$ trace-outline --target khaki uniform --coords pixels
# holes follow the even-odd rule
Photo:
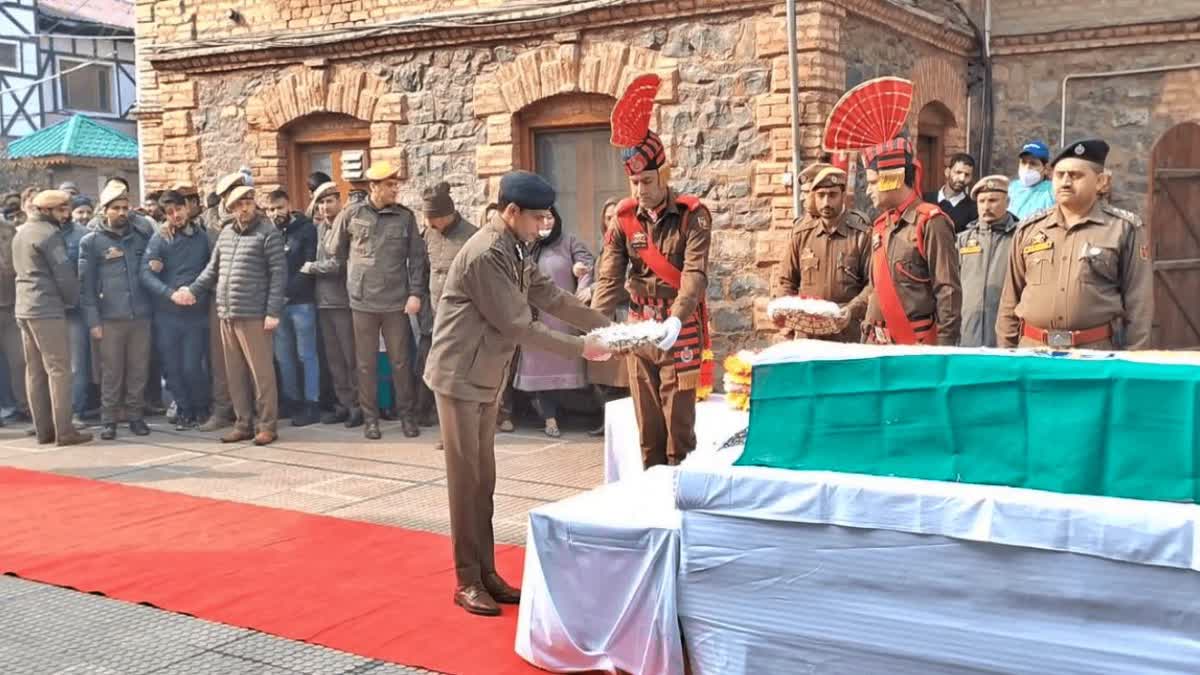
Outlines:
[[[15,283],[16,274],[13,265],[13,256],[12,243],[16,233],[17,222],[0,217],[0,346],[8,367],[11,391],[19,411],[28,411],[28,405],[25,381],[25,360],[21,332],[16,320],[14,310],[16,290]]]
[[[645,308],[638,306],[639,300],[662,301],[669,309],[668,314],[685,322],[692,317],[705,297],[708,282],[707,271],[711,234],[711,216],[703,206],[690,212],[686,229],[681,226],[684,212],[676,202],[676,195],[672,192],[667,195],[666,206],[657,220],[639,208],[637,217],[666,259],[682,272],[681,287],[678,291],[659,278],[640,258],[640,251],[646,244],[627,238],[619,228],[606,241],[593,294],[592,307],[606,316],[613,314],[621,297],[622,281],[631,296],[631,312],[638,313]],[[644,467],[680,463],[696,445],[695,424],[696,382],[679,382],[671,355],[652,346],[627,356],[630,386],[638,422]]]
[[[1084,221],[1068,227],[1058,207],[1039,212],[1021,223],[1014,239],[996,327],[1000,347],[1032,347],[1050,344],[1055,347],[1146,349],[1150,346],[1153,312],[1153,274],[1146,231],[1137,215],[1097,201]],[[1097,330],[1097,338],[1083,341],[1065,331],[1088,331]],[[1041,340],[1023,335],[1029,329],[1058,332]],[[1105,335],[1104,326],[1114,330],[1117,339]]]
[[[358,405],[358,386],[353,325],[346,285],[346,273],[344,265],[319,244],[315,261],[310,267],[315,278],[315,291],[323,350],[338,405],[348,410],[356,409]],[[331,228],[327,222],[322,222],[318,224],[318,242],[324,241]]]
[[[1017,221],[1011,213],[998,223],[989,225],[980,220],[973,222],[957,236],[963,294],[962,312],[963,320],[960,343],[964,347],[997,347],[995,328],[1000,299],[1008,266],[1013,236],[1017,227]]]
[[[450,266],[435,323],[433,343],[423,381],[435,392],[445,447],[455,565],[460,587],[480,583],[484,574],[495,571],[492,522],[495,481],[494,439],[498,398],[509,375],[511,364],[518,344],[579,359],[583,351],[583,338],[555,332],[533,319],[531,306],[587,331],[610,323],[541,274],[534,263],[497,215],[492,217],[479,234],[469,240]]]
[[[231,422],[235,417],[229,388],[220,321],[217,315],[217,304],[214,300],[210,302],[209,313],[209,355],[212,384],[212,418]],[[215,246],[221,231],[226,224],[216,214],[216,207],[205,212],[205,230],[209,240],[210,252]],[[243,387],[250,386],[249,383],[243,383]]]
[[[360,403],[364,418],[368,423],[379,420],[377,356],[381,331],[391,366],[397,411],[402,419],[412,421],[415,410],[409,362],[409,349],[412,331],[405,308],[409,296],[427,297],[427,255],[412,211],[398,204],[377,210],[368,200],[352,203],[340,212],[324,242],[327,252],[346,265],[349,302],[353,314]]]
[[[953,223],[946,216],[934,216],[924,225],[925,257],[921,256],[916,240],[917,205],[913,203],[892,226],[887,258],[895,288],[907,317],[919,334],[927,326],[936,331],[936,345],[957,346],[960,337],[962,294],[957,250]],[[869,342],[890,342],[880,337],[885,320],[878,292],[872,287],[863,331]],[[872,252],[880,239],[872,234]]]
[[[432,391],[423,383],[423,373],[432,344],[432,333],[438,304],[442,295],[451,263],[464,245],[479,229],[458,214],[456,221],[442,231],[426,226],[421,230],[429,258],[429,297],[424,301],[419,317],[420,333],[417,364],[414,380],[414,387],[418,398],[417,407],[419,415],[424,417],[432,413],[435,405]]]
[[[40,215],[34,215],[18,229],[12,244],[13,264],[16,275],[15,316],[21,329],[26,367],[26,386],[32,415],[39,443],[47,443],[77,436],[72,424],[71,375],[66,309],[77,306],[79,299],[79,284],[76,271],[70,263],[60,228]]]
[[[870,265],[871,227],[865,216],[856,211],[847,211],[830,222],[810,216],[798,223],[793,231],[786,256],[781,265],[776,287],[776,296],[803,296],[830,300],[845,308],[851,321],[842,333],[820,338],[840,342],[859,342],[861,338],[861,323],[864,317],[870,292],[867,283]],[[786,328],[788,337],[798,338],[809,337]]]

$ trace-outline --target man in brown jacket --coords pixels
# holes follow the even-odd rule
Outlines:
[[[49,190],[38,193],[29,203],[30,217],[17,231],[12,243],[13,262],[16,275],[15,317],[21,330],[26,364],[26,386],[38,442],[44,444],[57,441],[58,446],[74,445],[91,441],[93,435],[79,432],[72,426],[71,375],[66,309],[77,306],[79,299],[79,284],[76,271],[70,263],[61,231],[70,221],[70,194],[61,191]]]
[[[555,192],[544,179],[526,172],[514,172],[500,180],[499,215],[493,215],[481,231],[469,240],[451,264],[436,316],[433,343],[423,379],[435,393],[445,449],[454,557],[458,584],[453,601],[470,613],[493,616],[501,614],[496,602],[517,604],[521,593],[496,574],[492,520],[495,477],[494,437],[499,395],[510,372],[510,366],[518,344],[575,358],[604,359],[609,353],[593,339],[557,333],[532,318],[531,305],[543,313],[555,316],[585,331],[610,324],[605,317],[587,307],[540,273],[525,249],[549,219]]]
[[[409,362],[409,350],[412,333],[409,317],[420,312],[422,296],[427,295],[427,254],[412,211],[396,202],[400,169],[385,162],[376,162],[366,172],[370,193],[366,200],[352,203],[338,215],[323,245],[347,269],[349,302],[354,324],[360,403],[365,421],[364,436],[372,441],[381,438],[379,425],[377,356],[381,331],[391,366],[395,397],[404,435],[411,438],[419,435]]]
[[[316,276],[315,289],[323,351],[336,398],[334,411],[323,416],[321,421],[325,424],[343,423],[348,429],[363,425],[363,415],[358,403],[358,386],[353,325],[347,290],[345,266],[321,244],[329,234],[332,224],[341,210],[341,196],[334,182],[325,182],[315,188],[311,208],[317,227],[317,257],[315,261],[304,263],[300,273]]]
[[[1031,215],[1019,225],[1012,246],[996,326],[999,347],[1049,347],[1057,349],[1149,349],[1153,316],[1153,268],[1150,260],[1148,236],[1139,216],[1104,203],[1098,195],[1107,184],[1103,167],[1110,147],[1103,140],[1087,140],[1069,144],[1051,164],[1056,206]]]
[[[935,206],[923,202],[915,189],[916,171],[911,143],[905,138],[898,138],[865,152],[867,189],[874,206],[881,211],[873,226],[871,270],[871,293],[863,326],[864,342],[878,344],[920,344],[956,346],[960,337],[962,294],[954,226],[951,220]]]
[[[822,338],[839,342],[859,342],[861,338],[861,323],[865,314],[869,293],[867,282],[870,260],[870,224],[861,213],[846,208],[846,172],[826,164],[812,176],[805,202],[807,213],[798,223],[793,231],[777,282],[776,296],[802,296],[830,300],[842,307],[850,322],[841,333]],[[790,338],[809,337],[786,328],[785,335]]]

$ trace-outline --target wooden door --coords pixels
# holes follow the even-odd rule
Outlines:
[[[290,170],[288,189],[293,208],[300,210],[306,209],[312,196],[306,185],[307,178],[312,172],[319,171],[326,173],[337,183],[344,203],[351,189],[350,183],[342,173],[342,155],[347,152],[363,152],[364,169],[369,163],[370,132],[368,123],[347,115],[328,113],[315,113],[296,120],[288,125],[285,132],[290,143],[289,164]]]
[[[1147,224],[1153,252],[1155,317],[1154,346],[1166,349],[1200,349],[1200,124],[1186,123],[1175,126],[1161,137],[1155,146],[1151,159],[1150,196]]]

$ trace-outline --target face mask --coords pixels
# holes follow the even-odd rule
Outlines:
[[[1043,178],[1042,174],[1035,170],[1021,168],[1018,172],[1019,180],[1027,187],[1031,187],[1040,182]]]
[[[553,230],[552,228],[548,229],[539,229],[538,234],[539,238],[543,239],[547,238],[552,234]]]

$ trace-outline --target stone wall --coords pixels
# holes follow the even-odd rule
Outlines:
[[[1200,120],[1200,69],[1106,78],[1071,80],[1068,86],[1066,142],[1083,137],[1103,137],[1112,147],[1108,165],[1114,175],[1114,201],[1122,207],[1142,213],[1148,190],[1148,162],[1156,140],[1177,123]],[[1047,54],[1010,55],[997,57],[994,69],[996,108],[993,154],[997,170],[1015,175],[1017,151],[1029,139],[1042,139],[1056,151],[1060,144],[1061,86],[1067,74],[1130,69],[1200,62],[1200,41],[1167,46],[1149,45]]]

